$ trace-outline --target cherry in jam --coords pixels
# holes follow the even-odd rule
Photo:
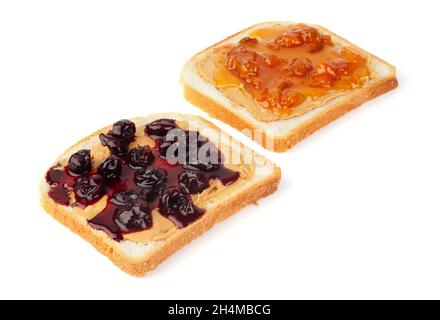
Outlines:
[[[128,151],[128,145],[134,140],[135,136],[136,129],[135,125],[132,121],[128,120],[121,120],[113,124],[112,130],[107,134],[101,133],[99,136],[102,145],[108,148],[112,154],[119,156],[125,155]]]
[[[140,146],[128,151],[128,141],[121,138],[125,135],[114,132],[124,132],[123,126],[129,132],[133,132],[130,125],[125,122],[118,122],[113,126],[121,126],[105,136],[125,144],[123,148],[107,144],[112,154],[96,169],[80,175],[72,175],[67,167],[55,166],[48,171],[46,179],[50,186],[49,195],[54,201],[62,205],[90,205],[107,195],[108,200],[105,208],[88,222],[95,229],[104,231],[113,239],[119,241],[123,239],[123,235],[148,229],[155,225],[151,213],[154,209],[170,220],[180,229],[202,217],[206,210],[196,207],[192,201],[191,194],[198,194],[207,188],[211,179],[219,179],[225,186],[234,183],[239,177],[239,173],[223,166],[221,152],[208,140],[196,132],[179,129],[175,121],[170,119],[160,119],[146,126],[145,132],[151,132],[157,144],[154,148]],[[175,128],[182,133],[181,140],[171,139],[167,148],[174,147],[172,143],[180,143],[184,151],[191,155],[204,154],[209,157],[203,161],[188,155],[183,157],[180,162],[171,163],[164,152],[167,132]],[[70,201],[72,193],[77,201]]]
[[[200,218],[203,214],[205,210],[195,207],[192,201],[191,196],[186,190],[181,187],[173,186],[175,187],[170,187],[164,190],[160,198],[159,205],[159,209],[162,214],[171,220],[179,227],[184,227],[196,220]]]
[[[180,186],[184,188],[188,193],[192,194],[196,194],[200,193],[208,187],[209,185],[206,180],[206,178],[202,173],[193,171],[191,170],[184,170],[178,177],[178,181]]]
[[[155,137],[162,137],[166,136],[169,131],[177,127],[176,121],[173,119],[158,119],[148,124],[145,129],[145,133],[150,136]]]
[[[99,136],[102,145],[108,148],[112,154],[119,156],[126,154],[128,151],[128,146],[129,142],[127,140],[123,139],[117,138],[111,135],[101,133]]]
[[[73,154],[70,158],[68,162],[68,167],[70,171],[74,174],[80,174],[78,175],[84,174],[90,171],[92,167],[92,164],[90,150],[83,149]]]
[[[123,164],[123,160],[117,156],[115,155],[110,155],[98,168],[98,173],[108,181],[111,181],[119,178],[121,174]]]
[[[136,130],[135,124],[132,121],[128,120],[121,120],[113,124],[112,132],[112,136],[116,138],[128,141],[132,141],[135,136]]]
[[[159,188],[166,182],[167,178],[167,172],[160,168],[148,167],[139,170],[135,173],[134,180],[137,186],[144,188],[148,188],[151,189],[155,188]]]
[[[82,177],[77,180],[75,187],[75,192],[76,198],[79,203],[82,203],[87,205],[92,203],[100,199],[104,192],[104,178],[100,175],[93,175],[89,177]]]
[[[129,164],[134,168],[140,169],[149,165],[153,162],[154,158],[154,157],[149,146],[138,146],[140,147],[133,148],[128,154]]]

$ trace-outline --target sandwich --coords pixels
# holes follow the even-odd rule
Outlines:
[[[181,76],[185,98],[212,116],[241,131],[269,150],[282,153],[325,125],[366,102],[397,87],[396,71],[393,66],[332,32],[320,26],[289,22],[269,22],[255,25],[227,38],[195,55],[185,64]]]
[[[253,204],[276,190],[280,180],[280,169],[270,161],[241,144],[203,118],[184,114],[167,113],[129,120],[121,120],[86,137],[65,151],[50,165],[41,182],[41,205],[52,217],[90,243],[122,270],[132,275],[140,276],[152,270],[170,255],[215,225],[249,204]]]

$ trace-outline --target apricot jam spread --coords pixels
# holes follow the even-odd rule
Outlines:
[[[229,98],[248,108],[262,121],[270,121],[281,118],[287,118],[299,115],[317,106],[313,104],[314,100],[326,96],[333,97],[346,91],[362,86],[371,76],[368,66],[368,58],[348,47],[335,44],[330,36],[319,31],[315,28],[304,24],[298,24],[293,26],[283,25],[276,25],[270,28],[257,30],[244,37],[236,45],[228,44],[213,49],[213,55],[199,64],[199,74],[208,79]],[[252,110],[257,106],[263,110]],[[237,91],[244,90],[245,94]]]
[[[201,218],[206,210],[193,200],[209,189],[211,185],[229,186],[240,178],[240,172],[225,167],[222,154],[212,143],[197,132],[180,128],[178,123],[172,119],[159,119],[148,124],[145,128],[136,128],[134,123],[128,120],[117,121],[109,133],[100,135],[101,145],[92,150],[84,149],[72,154],[67,163],[54,165],[46,174],[46,181],[49,186],[48,195],[55,203],[71,208],[72,214],[79,213],[87,219],[89,225],[96,229],[104,231],[113,239],[117,241],[125,239],[141,242],[157,240],[163,234],[186,226]],[[215,157],[203,158],[200,151],[201,147],[210,152]],[[171,161],[177,151],[176,147],[183,147],[183,153],[177,155],[180,161]]]

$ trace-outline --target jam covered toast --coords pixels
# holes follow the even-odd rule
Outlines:
[[[242,145],[209,122],[200,117],[178,114],[158,114],[143,118],[117,121],[111,126],[102,129],[82,140],[63,153],[48,169],[41,183],[41,203],[45,210],[57,220],[89,242],[99,251],[125,272],[138,276],[152,270],[166,258],[213,226],[249,204],[253,204],[276,190],[280,180],[280,169],[263,157]]]
[[[320,128],[367,101],[397,87],[396,71],[394,67],[326,29],[319,26],[285,22],[270,22],[256,25],[242,31],[208,48],[192,57],[185,65],[182,72],[185,98],[211,115],[240,130],[244,130],[263,146],[277,152],[285,151]]]

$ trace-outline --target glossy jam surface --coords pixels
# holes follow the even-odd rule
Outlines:
[[[252,95],[259,105],[280,114],[289,114],[291,110],[308,100],[316,99],[331,91],[341,91],[350,90],[363,84],[370,75],[366,59],[351,49],[334,45],[330,37],[321,33],[316,29],[307,25],[301,24],[293,27],[285,26],[277,26],[273,28],[257,30],[248,37],[244,38],[235,46],[227,45],[216,50],[214,81],[218,87],[242,86]]]
[[[56,165],[47,172],[46,180],[50,186],[49,195],[57,204],[64,205],[77,206],[83,208],[93,204],[107,194],[108,198],[105,208],[88,222],[91,226],[106,233],[113,239],[118,241],[124,239],[122,235],[154,228],[154,223],[151,212],[157,209],[159,213],[174,223],[178,228],[182,228],[197,220],[204,214],[205,209],[196,207],[192,202],[191,195],[199,193],[209,186],[209,180],[218,179],[225,185],[229,185],[235,182],[240,176],[238,172],[228,169],[221,163],[207,171],[204,167],[196,169],[189,166],[187,162],[171,164],[168,158],[159,152],[163,148],[165,137],[155,136],[156,146],[150,149],[141,147],[128,150],[126,154],[112,155],[99,166],[81,175],[72,174],[69,169],[69,164],[64,167]],[[103,179],[102,189],[99,176]]]
[[[49,170],[46,175],[46,180],[50,187],[49,192],[49,196],[57,203],[63,205],[70,205],[70,192],[72,192],[76,183],[77,177],[70,174],[67,167],[61,167],[60,165],[56,165]]]

